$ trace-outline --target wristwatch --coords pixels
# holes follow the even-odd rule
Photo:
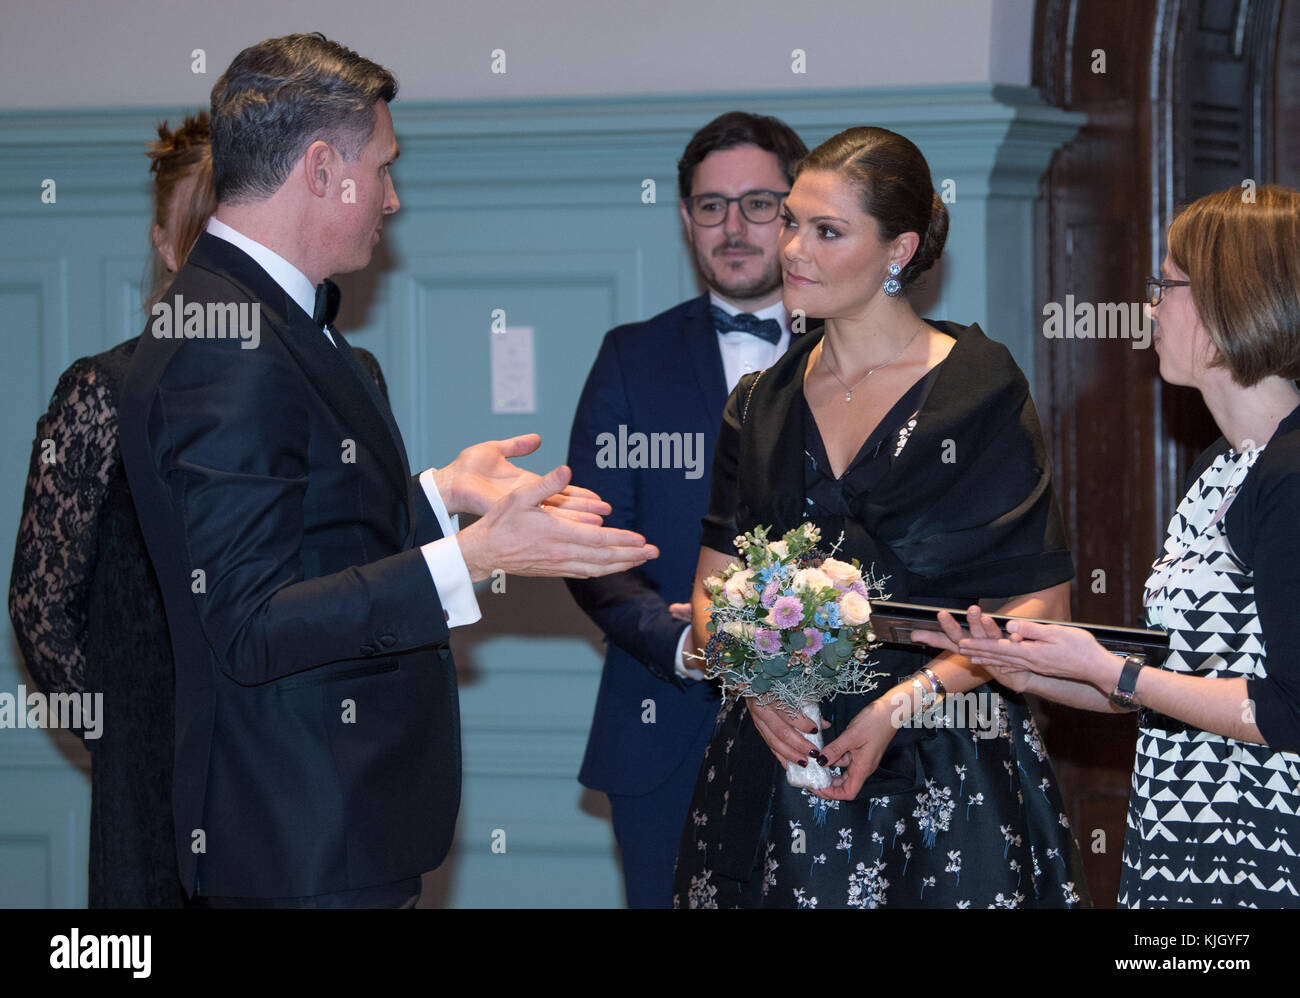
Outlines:
[[[1125,658],[1123,667],[1114,691],[1108,696],[1109,702],[1126,711],[1135,711],[1140,708],[1135,695],[1136,685],[1139,671],[1147,664],[1145,656],[1132,654]]]

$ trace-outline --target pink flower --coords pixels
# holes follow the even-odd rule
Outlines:
[[[770,612],[771,619],[779,628],[788,629],[796,627],[803,621],[803,608],[802,603],[798,598],[791,596],[783,596],[776,601]]]
[[[756,629],[754,638],[756,647],[760,653],[769,656],[774,655],[781,650],[781,642],[779,632],[762,628]]]
[[[821,632],[815,628],[804,628],[803,632],[806,640],[806,644],[803,650],[809,655],[814,655],[822,649],[823,645],[823,638]]]
[[[769,609],[774,605],[780,594],[780,588],[777,582],[773,580],[766,585],[761,595],[760,601],[762,606]]]

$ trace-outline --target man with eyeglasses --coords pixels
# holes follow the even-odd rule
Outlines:
[[[689,602],[699,552],[700,520],[708,506],[712,455],[726,398],[743,374],[768,367],[790,345],[790,322],[782,302],[782,273],[778,256],[779,206],[791,186],[794,164],[808,151],[795,132],[776,119],[733,110],[709,123],[691,138],[678,164],[681,219],[706,293],[643,322],[620,326],[607,334],[586,383],[574,420],[568,458],[575,478],[594,489],[614,508],[607,524],[640,531],[661,550],[657,563],[600,579],[567,582],[577,602],[604,633],[608,645],[593,724],[579,780],[609,796],[629,907],[670,907],[677,850],[695,782],[719,705],[718,691],[684,655],[690,620]],[[613,461],[598,441],[603,433],[632,441],[639,432],[654,446],[655,434],[681,434],[681,440],[704,442],[695,468],[664,466],[682,462],[635,459],[631,451]]]

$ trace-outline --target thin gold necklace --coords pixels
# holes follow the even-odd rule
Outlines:
[[[828,370],[839,384],[845,389],[844,402],[848,405],[852,400],[852,393],[860,385],[873,373],[896,362],[908,349],[925,326],[924,323],[915,330],[912,336],[898,353],[888,361],[868,370],[853,386],[848,386],[831,367],[828,361],[826,365]],[[823,339],[821,353],[822,357],[826,357],[827,353]]]

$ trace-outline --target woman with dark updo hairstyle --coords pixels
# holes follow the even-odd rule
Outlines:
[[[975,326],[920,319],[907,292],[941,255],[949,222],[924,158],[913,142],[884,128],[864,127],[842,131],[801,161],[784,208],[781,247],[786,307],[823,320],[768,370],[743,378],[727,404],[717,447],[693,604],[695,641],[705,645],[709,600],[701,583],[735,560],[734,537],[764,524],[775,538],[802,523],[813,523],[840,560],[859,559],[896,600],[965,607],[974,593],[992,597],[1001,613],[1061,619],[1068,613],[1068,582],[1074,574],[1028,384],[1007,350]],[[890,645],[872,654],[884,678],[870,694],[838,697],[821,705],[828,743],[820,753],[804,736],[814,724],[750,697],[726,700],[702,766],[678,861],[675,902],[681,907],[1078,907],[1090,904],[1081,865],[1050,763],[1026,703],[960,655]],[[831,786],[817,793],[788,785],[784,766],[811,758],[838,770]]]
[[[103,703],[96,730],[81,730],[92,761],[89,875],[89,907],[178,907],[187,903],[178,873],[171,813],[171,786],[175,730],[173,659],[158,586],[139,528],[118,448],[117,397],[139,340],[136,336],[101,354],[78,359],[60,376],[47,412],[37,423],[11,577],[9,604],[13,628],[31,677],[46,694],[102,693]],[[162,297],[215,209],[208,115],[204,110],[173,132],[164,122],[149,150],[153,180],[152,277],[145,312]],[[358,359],[386,396],[386,387],[374,356],[357,348]]]

